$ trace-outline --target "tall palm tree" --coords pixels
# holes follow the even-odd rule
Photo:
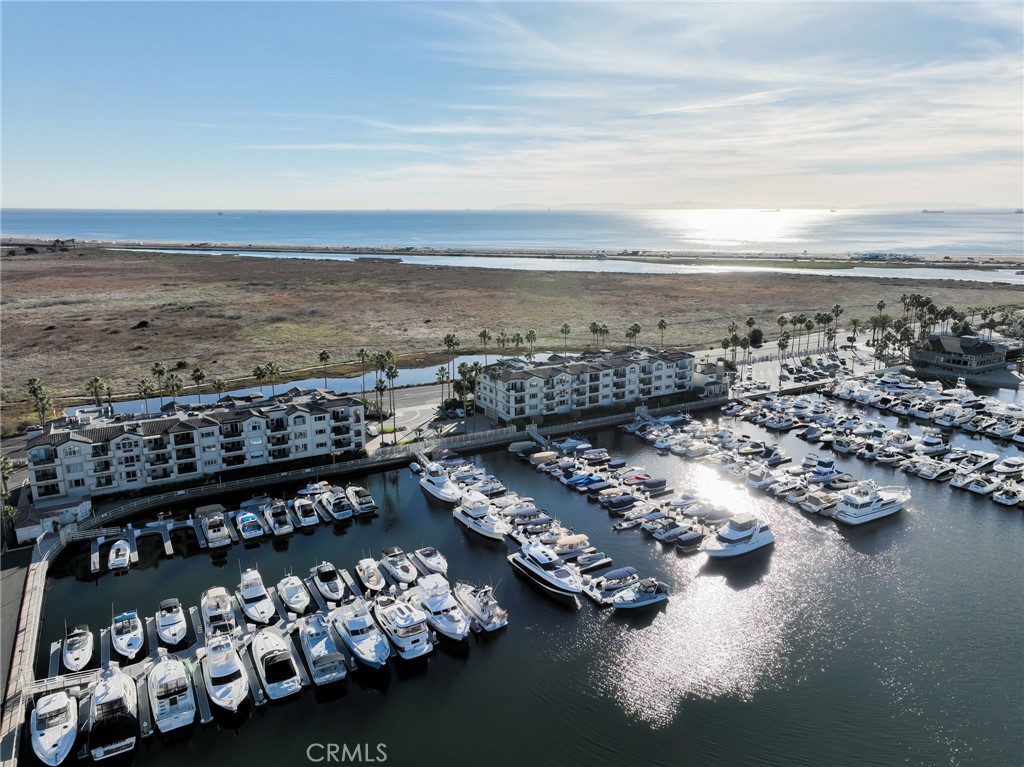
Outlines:
[[[398,439],[397,424],[397,414],[395,404],[395,391],[394,382],[399,375],[399,371],[396,365],[392,363],[388,365],[385,371],[385,376],[390,386],[390,408],[392,413],[393,423],[393,428],[394,444],[397,444]]]
[[[640,334],[642,329],[640,323],[633,323],[629,329],[631,331],[634,342]]]
[[[361,386],[362,398],[365,403],[366,398],[365,377],[365,368],[367,361],[371,358],[371,354],[366,348],[361,348],[357,351],[356,356],[360,363],[361,373]]]
[[[383,422],[383,394],[388,390],[388,384],[384,378],[378,378],[375,385],[374,390],[376,394],[376,398],[378,415],[378,421]]]
[[[450,378],[447,366],[439,366],[436,371],[436,382],[441,385],[441,399],[442,405],[446,401],[445,392],[445,385]]]
[[[852,335],[856,338],[857,333],[861,326],[861,321],[856,318],[851,318],[848,324],[850,330]]]
[[[497,337],[496,342],[498,346],[501,349],[503,357],[505,351],[508,346],[510,338],[506,332],[503,330],[499,332]]]
[[[88,392],[93,398],[95,406],[98,407],[102,404],[102,395],[104,391],[105,383],[101,378],[95,376],[89,380],[86,387]]]
[[[196,387],[199,401],[201,405],[201,385],[206,379],[206,375],[204,371],[201,367],[194,367],[190,376]]]
[[[143,401],[144,411],[147,416],[149,414],[148,407],[148,399],[152,397],[155,392],[155,388],[151,380],[147,378],[141,378],[137,384],[137,392]]]
[[[279,364],[272,360],[265,365],[266,378],[271,382],[272,388],[272,396],[276,396],[276,381],[282,372]]]
[[[46,416],[52,408],[52,398],[49,392],[39,378],[31,378],[27,384],[27,389],[32,400],[38,416],[40,425],[44,424]]]
[[[512,343],[516,351],[518,357],[519,351],[523,344],[525,339],[522,333],[517,332],[512,335]]]
[[[443,343],[451,356],[449,363],[450,373],[452,379],[455,379],[455,358],[457,349],[462,345],[458,337],[455,333],[450,333],[445,336]]]
[[[487,346],[488,342],[493,338],[489,331],[485,328],[478,335],[478,337],[482,343],[485,357],[485,365],[488,364]]]
[[[568,337],[571,332],[571,326],[567,323],[563,323],[559,329],[559,333],[563,335],[563,352],[565,352],[567,348],[567,343]]]
[[[606,324],[602,323],[599,328],[598,333],[603,346],[604,339],[610,334],[610,330]]]
[[[326,350],[321,350],[318,355],[318,359],[323,368],[324,380],[324,388],[327,389],[327,366],[331,358],[331,354]]]
[[[535,344],[537,339],[537,336],[535,331],[531,329],[526,332],[525,337],[525,341],[529,344],[529,348],[528,357],[532,360],[534,353]]]
[[[262,365],[258,365],[254,367],[251,375],[256,381],[259,386],[262,395],[263,392],[263,383],[267,377],[266,367]]]
[[[595,346],[597,343],[597,338],[599,333],[600,325],[596,321],[592,321],[589,326],[589,330],[591,334],[592,338],[592,342]]]
[[[660,331],[661,341],[660,345],[663,350],[664,348],[664,333],[668,325],[666,320],[663,318],[658,321],[657,326],[658,330]]]
[[[155,362],[152,366],[151,371],[152,375],[157,379],[157,384],[160,401],[160,407],[163,408],[163,398],[164,388],[163,383],[164,379],[167,374],[166,368],[162,362]]]
[[[211,381],[211,386],[218,395],[222,395],[228,389],[228,384],[226,380],[218,377]]]
[[[810,319],[808,319],[805,324],[805,328],[807,331],[808,347],[810,343],[810,335],[814,328],[814,322]]]
[[[167,378],[167,388],[172,402],[176,402],[176,397],[184,390],[184,383],[180,376],[176,373],[170,373]]]
[[[780,383],[781,385],[782,367],[781,361],[789,344],[790,336],[788,332],[783,332],[777,342],[780,355]]]
[[[721,345],[723,350],[723,355],[728,352],[731,345],[731,341],[729,337],[727,337],[722,339]]]

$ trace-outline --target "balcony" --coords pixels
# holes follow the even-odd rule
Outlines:
[[[146,462],[150,466],[162,466],[170,464],[170,457],[165,455],[160,457],[151,459]]]
[[[114,468],[110,460],[106,460],[96,462],[88,472],[90,476],[112,472]]]
[[[195,450],[192,448],[180,448],[175,453],[175,460],[179,462],[186,460],[193,460],[196,456]]]
[[[351,433],[351,429],[347,426],[334,426],[332,429],[332,435],[336,437],[341,436],[347,436]]]
[[[233,425],[228,427],[222,427],[220,433],[225,440],[236,439],[240,439],[242,436],[242,430],[238,425]]]
[[[195,441],[194,435],[190,434],[178,434],[174,435],[174,440],[173,442],[176,447],[194,445]]]
[[[615,392],[620,392],[624,390],[626,385],[624,381],[616,381],[612,387]]]
[[[186,462],[184,463],[179,463],[177,467],[177,472],[178,476],[195,473],[198,471],[197,464],[194,462]]]
[[[105,476],[101,477],[97,477],[95,482],[92,486],[93,489],[99,489],[112,487],[114,484],[114,478],[111,476]]]
[[[331,423],[343,423],[348,422],[351,420],[347,414],[335,412],[331,414]]]
[[[280,433],[288,430],[288,425],[286,421],[274,421],[270,423],[269,433]]]
[[[37,453],[29,457],[29,462],[32,467],[41,466],[54,465],[56,461],[56,455],[53,453],[48,454],[42,453]]]
[[[51,482],[57,480],[57,474],[55,470],[51,469],[47,469],[34,472],[34,481],[38,483],[41,482]]]
[[[223,465],[226,467],[232,467],[244,465],[245,461],[244,455],[232,455],[230,456],[226,456],[223,460]]]
[[[100,458],[105,457],[109,455],[109,449],[107,445],[95,445],[92,447],[91,456],[93,458]]]
[[[231,454],[241,453],[244,449],[244,442],[238,441],[237,443],[228,445],[224,445],[222,448],[222,453],[226,455]]]

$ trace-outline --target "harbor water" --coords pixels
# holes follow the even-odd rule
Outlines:
[[[386,546],[437,546],[449,560],[449,578],[494,584],[510,625],[493,635],[471,636],[465,647],[442,644],[424,663],[391,662],[383,673],[357,672],[334,691],[308,689],[295,699],[252,710],[245,720],[192,727],[178,736],[140,741],[133,761],[138,765],[306,763],[310,744],[367,744],[371,754],[383,743],[389,765],[502,765],[543,764],[632,765],[1009,765],[1022,763],[1024,728],[1020,691],[1024,674],[1024,512],[994,504],[990,499],[837,454],[840,469],[887,484],[908,484],[914,496],[905,511],[857,529],[811,515],[735,483],[699,461],[661,454],[633,436],[608,428],[588,435],[594,443],[682,489],[691,489],[735,511],[750,510],[772,523],[776,545],[737,560],[709,562],[703,554],[684,556],[635,530],[614,533],[607,512],[499,448],[473,456],[512,489],[524,493],[614,558],[615,566],[630,565],[671,585],[672,597],[661,609],[627,616],[584,601],[578,609],[553,600],[513,572],[505,558],[514,544],[486,541],[454,522],[449,509],[427,497],[406,468],[357,478],[374,494],[382,513],[371,521],[295,535],[284,543],[267,541],[254,548],[232,547],[218,563],[191,541],[192,555],[164,559],[156,535],[140,539],[141,564],[123,576],[89,577],[88,546],[66,553],[54,566],[45,605],[38,673],[46,674],[46,649],[70,624],[88,622],[97,634],[115,612],[133,608],[151,616],[168,596],[196,606],[202,591],[214,585],[237,586],[240,568],[257,565],[269,586],[290,570],[302,575],[323,558],[347,569]],[[770,435],[758,426],[723,418],[744,432],[777,441],[796,462],[814,449],[791,435]],[[1016,455],[1019,448],[953,431],[953,444]],[[898,419],[867,409],[860,411],[894,425]],[[229,509],[245,498],[220,499]]]

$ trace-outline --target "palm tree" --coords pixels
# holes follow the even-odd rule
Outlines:
[[[176,402],[176,396],[182,392],[184,388],[184,383],[180,376],[176,373],[171,373],[167,378],[167,388],[172,402]]]
[[[384,415],[383,412],[383,393],[388,390],[388,385],[384,378],[378,378],[375,385],[374,390],[376,394],[376,398],[378,415],[378,421],[382,423]]]
[[[848,324],[851,334],[856,338],[857,333],[861,326],[861,321],[856,318],[851,318]]]
[[[163,406],[162,400],[164,391],[163,380],[167,373],[165,366],[162,362],[155,362],[152,366],[151,371],[152,375],[157,379],[157,384],[160,401],[161,410]]]
[[[101,399],[104,390],[105,384],[101,378],[94,376],[87,384],[87,390],[93,398],[95,406],[98,407],[102,404]]]
[[[777,342],[780,355],[780,383],[781,385],[782,368],[781,361],[789,344],[790,336],[788,332],[783,332]]]
[[[258,365],[254,367],[251,375],[255,379],[259,386],[261,393],[263,393],[263,382],[267,377],[266,366]]]
[[[323,367],[324,379],[324,388],[327,389],[327,366],[331,358],[331,354],[326,350],[322,350],[318,355],[318,360]]]
[[[571,326],[567,323],[563,323],[559,329],[559,333],[563,335],[563,352],[565,352],[567,348],[567,339],[571,332]]]
[[[661,341],[660,345],[663,350],[664,348],[664,333],[668,325],[666,320],[662,317],[657,324],[657,327],[660,332],[661,336]]]
[[[137,384],[137,391],[143,402],[144,410],[146,415],[149,415],[148,406],[148,399],[152,397],[155,392],[155,388],[152,382],[147,378],[141,378]]]
[[[476,397],[477,383],[483,374],[483,367],[478,361],[474,361],[469,367],[469,380],[471,381],[472,391],[474,395],[474,414],[476,411]]]
[[[610,331],[607,324],[602,323],[597,331],[603,346],[604,339],[609,335]]]
[[[40,425],[44,423],[46,416],[52,408],[52,398],[49,392],[38,378],[31,378],[27,384],[27,389],[32,400],[38,416]]]
[[[190,376],[196,387],[199,400],[199,404],[201,404],[201,385],[206,379],[206,375],[201,367],[195,367],[192,371]]]
[[[589,326],[589,330],[592,336],[592,342],[595,346],[597,342],[597,338],[600,329],[600,325],[596,321],[592,321]]]
[[[441,385],[441,398],[442,406],[446,399],[445,396],[445,384],[450,378],[447,366],[439,366],[436,371],[436,382]]]
[[[641,332],[641,325],[638,323],[633,323],[629,329],[631,331],[634,342]]]
[[[488,330],[485,328],[478,334],[478,338],[479,338],[483,345],[484,352],[485,358],[485,365],[488,364],[487,347],[488,342],[492,339],[492,337]]]
[[[529,345],[528,358],[532,360],[534,353],[534,349],[537,338],[536,332],[532,329],[527,331],[525,335],[525,340]]]
[[[462,345],[458,337],[454,332],[446,335],[443,341],[445,347],[451,355],[449,366],[451,370],[451,378],[454,379],[455,375],[455,357],[457,349]]]
[[[0,490],[2,490],[2,498],[4,502],[8,498],[9,490],[8,483],[14,472],[13,465],[10,459],[7,455],[0,455]]]
[[[276,381],[280,376],[282,372],[280,365],[275,360],[267,363],[265,367],[267,379],[271,382],[272,388],[272,396],[276,396]]]
[[[738,345],[740,349],[744,350],[745,355],[744,359],[745,363],[749,364],[750,346],[750,342],[748,336],[741,336],[738,341]]]
[[[511,340],[516,352],[517,356],[521,347],[524,343],[525,339],[522,333],[517,332],[513,334],[513,335]]]
[[[222,378],[216,378],[211,381],[211,386],[217,394],[222,395],[227,390],[228,384],[226,380]]]
[[[731,343],[730,338],[727,337],[722,339],[721,345],[724,353],[728,353],[727,352],[730,347]]]
[[[504,352],[508,345],[509,341],[509,337],[507,333],[503,330],[499,332],[497,337],[496,342],[498,346],[502,351],[502,356],[504,356]]]
[[[104,391],[108,408],[110,408],[112,413],[112,386],[108,383],[104,383]]]
[[[361,385],[362,399],[365,403],[366,398],[365,379],[365,366],[371,355],[369,351],[365,348],[361,348],[357,351],[356,356],[360,363],[361,373]]]
[[[397,424],[397,414],[395,406],[394,393],[394,381],[399,375],[399,371],[396,365],[391,363],[385,371],[385,376],[390,386],[390,404],[393,421],[393,428],[394,444],[397,444],[398,439]]]

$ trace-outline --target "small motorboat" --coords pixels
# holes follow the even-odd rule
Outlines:
[[[188,627],[184,612],[178,599],[170,598],[162,601],[159,606],[159,610],[156,616],[156,625],[158,636],[163,642],[172,647],[182,642],[186,637]]]
[[[675,540],[675,545],[677,550],[685,554],[694,553],[700,550],[701,545],[704,539],[704,534],[694,528],[678,536]]]
[[[63,691],[46,695],[38,699],[32,712],[30,725],[32,748],[38,759],[51,767],[56,767],[69,755],[75,743],[78,732],[78,702]]]
[[[618,609],[632,609],[650,606],[667,600],[670,594],[669,586],[652,578],[646,578],[616,593],[611,599],[612,607]]]
[[[416,580],[418,573],[405,552],[400,547],[388,547],[383,550],[383,557],[379,563],[382,570],[389,574],[397,583],[411,584]]]
[[[315,509],[313,501],[306,497],[301,497],[294,500],[292,506],[292,510],[298,522],[300,527],[312,527],[318,525],[321,520]]]
[[[122,656],[129,660],[134,659],[141,649],[144,643],[143,626],[136,610],[132,610],[114,616],[112,621],[110,637],[113,648]]]
[[[338,570],[329,562],[324,561],[312,568],[310,572],[312,582],[326,601],[340,602],[344,595],[345,586]]]
[[[327,620],[320,612],[299,619],[298,624],[300,644],[315,685],[324,685],[343,680],[347,672],[344,657],[339,651],[330,633]]]
[[[191,677],[184,662],[172,656],[166,654],[166,650],[160,650],[164,654],[148,673],[147,684],[151,708],[158,731],[164,733],[190,725],[194,722],[197,708]]]
[[[277,499],[265,505],[263,511],[264,517],[274,536],[286,536],[294,533],[294,526],[284,501]]]
[[[286,608],[292,612],[301,615],[307,610],[310,604],[310,595],[303,581],[297,576],[289,574],[278,582],[276,588],[281,599]]]
[[[271,622],[276,615],[276,609],[257,569],[249,568],[242,573],[238,593],[238,600],[243,613],[255,623],[265,625]]]
[[[63,644],[62,653],[63,664],[68,671],[75,672],[83,670],[93,658],[94,640],[93,634],[87,625],[80,624],[71,627],[68,631]]]
[[[229,595],[225,587],[212,587],[203,593],[201,599],[201,611],[203,619],[204,631],[207,637],[219,634],[230,634],[237,627]]]
[[[130,565],[130,548],[128,542],[123,539],[119,539],[112,545],[108,555],[108,566],[111,571],[123,571],[128,569]]]
[[[285,641],[272,629],[265,628],[258,631],[253,637],[250,648],[255,668],[268,697],[273,701],[301,692],[301,684],[295,660]]]
[[[235,517],[235,523],[243,540],[252,540],[260,538],[264,533],[263,525],[256,513],[252,511],[242,511]]]
[[[378,513],[378,507],[369,491],[360,486],[351,485],[345,490],[353,508],[354,516],[359,517],[367,517],[372,516]]]
[[[386,663],[391,653],[391,648],[386,638],[371,616],[366,601],[354,594],[339,607],[330,613],[331,624],[346,646],[357,660],[370,668],[379,669]]]
[[[462,607],[465,612],[485,631],[494,631],[507,625],[508,619],[507,612],[499,606],[493,595],[493,590],[491,586],[476,587],[473,583],[458,581],[452,591],[454,597]]]
[[[438,573],[442,575],[446,575],[448,566],[447,560],[436,548],[428,546],[418,549],[413,553],[413,557],[427,570],[431,573]]]
[[[359,561],[355,567],[355,571],[357,576],[364,586],[371,592],[375,593],[381,591],[386,585],[386,583],[376,561],[371,558],[364,558]]]
[[[611,565],[613,560],[605,554],[605,552],[598,551],[580,555],[574,562],[574,569],[580,573],[585,573]]]

